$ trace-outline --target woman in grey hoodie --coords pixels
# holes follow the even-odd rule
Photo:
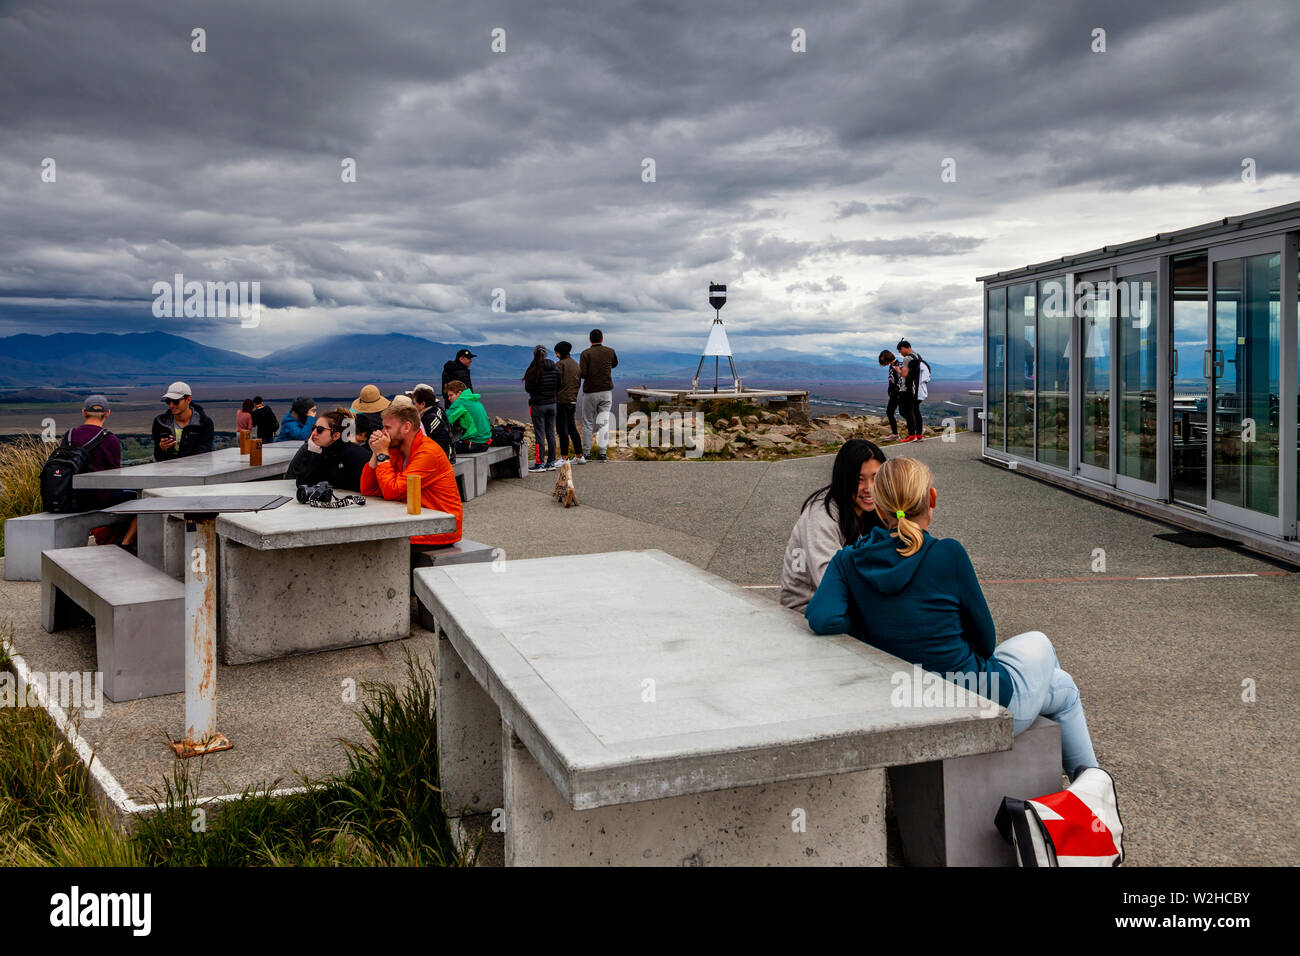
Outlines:
[[[834,461],[831,483],[815,492],[806,499],[790,536],[785,553],[781,577],[780,602],[785,606],[802,612],[819,585],[827,565],[836,552],[884,524],[876,513],[871,493],[875,474],[886,460],[883,451],[873,443],[862,439],[851,439],[842,446]]]

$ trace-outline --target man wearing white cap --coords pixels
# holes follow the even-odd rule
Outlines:
[[[214,424],[199,405],[192,402],[190,387],[186,383],[178,381],[172,384],[162,398],[169,408],[153,421],[154,461],[166,461],[212,451],[214,438]]]

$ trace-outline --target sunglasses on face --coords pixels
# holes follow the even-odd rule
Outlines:
[[[178,405],[182,403],[184,399],[165,399],[166,404],[171,405]]]
[[[322,434],[327,432],[331,432],[334,430],[327,426],[318,426],[313,427],[313,433],[318,434]]]

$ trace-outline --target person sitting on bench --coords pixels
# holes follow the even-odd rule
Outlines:
[[[861,439],[849,439],[841,448],[835,457],[830,484],[812,493],[804,502],[788,541],[781,575],[780,604],[802,612],[820,583],[827,566],[837,551],[883,524],[875,508],[872,491],[875,475],[886,459],[884,453],[874,443]]]
[[[450,380],[446,387],[451,402],[446,413],[448,421],[459,428],[461,433],[455,445],[457,453],[473,453],[486,451],[491,444],[491,426],[479,394],[471,391],[462,381]]]
[[[332,488],[353,491],[361,491],[361,475],[370,457],[369,449],[343,439],[346,423],[354,417],[347,409],[338,408],[318,416],[311,434],[289,464],[284,477],[293,480],[299,485],[315,485],[323,481],[329,482]]]
[[[111,412],[107,398],[101,394],[92,394],[83,401],[83,424],[72,428],[67,435],[68,444],[74,448],[84,446],[103,430],[104,437],[90,454],[86,472],[95,472],[121,468],[121,443],[117,436],[107,431],[106,422]],[[76,491],[77,510],[100,510],[137,497],[138,491],[127,489],[100,489]],[[115,543],[130,548],[134,543],[137,531],[136,517],[127,516],[91,530],[98,545]]]
[[[1025,732],[1038,716],[1045,715],[1061,724],[1062,768],[1072,780],[1084,768],[1098,766],[1077,687],[1072,677],[1061,668],[1052,642],[1040,631],[1022,633],[996,646],[995,626],[968,554],[956,539],[934,539],[927,531],[938,499],[928,466],[912,458],[894,458],[879,468],[871,493],[885,525],[834,555],[804,614],[816,634],[847,634],[1008,707],[1013,717],[1013,734]]]
[[[436,442],[423,433],[418,412],[412,403],[391,405],[382,412],[383,428],[373,433],[369,440],[371,456],[361,475],[361,492],[367,495],[379,495],[388,500],[406,500],[408,475],[419,475],[421,488],[421,507],[454,515],[456,524],[454,531],[438,534],[419,535],[410,537],[412,563],[424,551],[451,546],[460,541],[462,536],[462,504],[452,465]]]
[[[437,442],[451,462],[455,461],[455,450],[446,416],[432,387],[426,384],[419,384],[410,393],[411,400],[419,412],[422,427],[426,435]]]
[[[154,460],[161,462],[213,451],[214,424],[211,418],[204,413],[202,406],[192,402],[190,387],[185,382],[173,382],[162,398],[169,410],[157,416],[152,424],[152,434],[154,445]]]

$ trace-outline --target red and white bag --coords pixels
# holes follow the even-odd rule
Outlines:
[[[1088,768],[1082,772],[1066,790],[1027,800],[1005,797],[994,821],[1003,837],[1016,848],[1019,864],[1023,867],[1091,866],[1118,866],[1123,860],[1122,838],[1123,828],[1118,809],[1114,781],[1108,773],[1098,768]]]

